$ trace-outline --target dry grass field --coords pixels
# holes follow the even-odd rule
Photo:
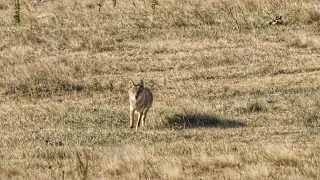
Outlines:
[[[204,0],[109,0],[63,0],[47,0],[43,2],[20,0],[19,6],[15,6],[16,0],[0,0],[0,179],[169,179],[312,179],[320,179],[320,0]],[[136,82],[142,78],[154,95],[154,103],[148,114],[145,127],[138,130],[128,128],[129,120],[128,84],[130,79]],[[269,25],[265,23],[280,14],[283,19],[283,24]],[[20,23],[16,22],[20,16]]]

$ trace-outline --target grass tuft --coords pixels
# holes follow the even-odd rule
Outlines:
[[[259,112],[266,111],[268,110],[268,106],[266,102],[262,101],[252,101],[248,103],[247,106],[247,112]]]
[[[302,34],[297,34],[299,35],[294,35],[291,40],[290,45],[291,46],[302,48],[310,48],[314,50],[319,50],[320,48],[320,43],[319,39],[310,37],[306,36],[308,35]]]

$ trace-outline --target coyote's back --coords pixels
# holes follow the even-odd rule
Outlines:
[[[153,101],[153,95],[150,89],[144,87],[144,83],[142,79],[139,84],[134,84],[133,80],[129,82],[129,88],[128,93],[129,93],[130,113],[130,125],[131,129],[133,126],[134,116],[134,112],[138,112],[138,121],[136,125],[136,129],[140,126],[140,122],[141,122],[141,126],[144,126],[145,119],[148,111],[152,105]]]

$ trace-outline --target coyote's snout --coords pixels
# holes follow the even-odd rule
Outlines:
[[[144,87],[144,83],[142,79],[139,84],[136,85],[131,79],[129,83],[129,88],[128,93],[129,93],[130,113],[130,128],[133,128],[134,118],[134,112],[138,112],[138,120],[136,126],[136,130],[140,125],[141,122],[141,126],[144,126],[145,119],[148,111],[151,106],[152,106],[153,98],[152,91],[151,93],[150,89]]]

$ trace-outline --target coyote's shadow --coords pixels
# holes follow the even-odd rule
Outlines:
[[[170,127],[177,129],[187,128],[204,127],[213,127],[226,128],[230,128],[245,127],[246,125],[245,123],[238,121],[233,120],[225,119],[215,116],[207,114],[199,113],[185,113],[181,114],[176,114],[172,116],[167,118]]]

